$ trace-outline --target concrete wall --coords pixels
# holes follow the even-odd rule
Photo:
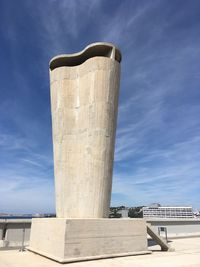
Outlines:
[[[30,235],[31,223],[31,219],[0,219],[0,247],[19,247],[22,245],[23,239],[24,237],[24,244],[26,247],[29,243]]]
[[[7,219],[9,220],[0,219],[0,247],[19,247],[22,245],[23,233],[23,229],[25,229],[25,246],[29,245],[30,234],[31,224],[31,219]],[[167,227],[168,237],[173,238],[192,236],[200,236],[200,220],[196,219],[176,219],[167,220],[161,219],[162,220],[151,219],[146,222],[151,223],[152,227],[157,231],[159,227]],[[4,240],[3,238],[3,234],[5,234]]]
[[[200,220],[198,219],[147,219],[147,222],[151,224],[154,230],[158,231],[158,227],[166,227],[167,229],[167,231],[168,237],[173,238],[192,236],[200,236]],[[162,231],[161,234],[162,236]]]

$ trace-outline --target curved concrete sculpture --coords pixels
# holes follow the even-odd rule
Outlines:
[[[82,52],[69,55],[63,55],[55,57],[51,60],[50,65],[51,97],[52,117],[53,131],[54,165],[56,193],[56,211],[57,217],[74,218],[99,218],[108,217],[111,193],[113,162],[115,138],[118,103],[118,99],[121,55],[119,50],[113,45],[106,43],[95,43],[85,48]]]
[[[96,43],[85,48],[82,52],[75,54],[58,56],[52,59],[50,63],[51,97],[54,158],[54,164],[56,195],[56,212],[57,218],[32,219],[30,250],[63,263],[86,260],[147,253],[146,224],[144,220],[118,219],[108,219],[112,182],[112,177],[115,137],[118,103],[121,53],[113,44],[104,43]]]

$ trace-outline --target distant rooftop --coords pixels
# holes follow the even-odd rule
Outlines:
[[[153,206],[149,207],[143,207],[143,217],[160,218],[194,218],[194,214],[192,208],[193,207],[178,207],[160,206]]]

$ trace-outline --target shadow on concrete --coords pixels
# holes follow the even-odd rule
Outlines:
[[[148,241],[148,247],[154,246],[159,244],[154,240],[149,238],[147,241]],[[167,243],[170,243],[174,241],[168,240]]]
[[[14,246],[16,247],[2,247],[1,246],[0,251],[15,250],[19,250],[23,247],[19,246]]]

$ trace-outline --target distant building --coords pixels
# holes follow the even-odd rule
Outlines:
[[[200,211],[194,211],[193,214],[194,212],[194,217],[199,218],[200,218]]]
[[[121,218],[128,218],[128,214],[129,210],[128,208],[124,208],[126,209],[121,209],[116,212],[121,215]]]
[[[117,207],[111,207],[110,209],[109,218],[128,218],[128,216],[129,208],[124,206],[121,206]]]
[[[194,215],[192,207],[163,207],[159,205],[152,205],[154,206],[147,207],[143,207],[143,217],[154,218],[194,218]]]

